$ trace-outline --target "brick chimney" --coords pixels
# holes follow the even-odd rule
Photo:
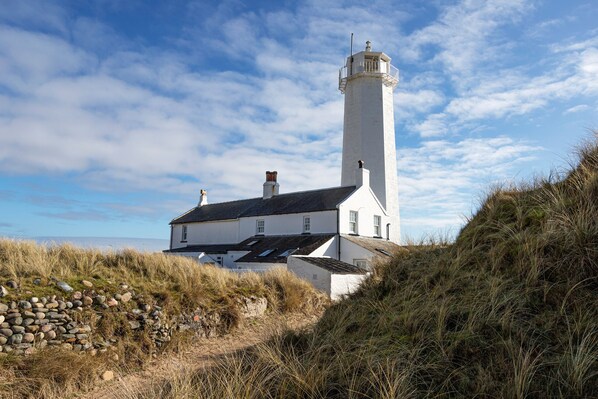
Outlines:
[[[279,185],[277,182],[277,171],[266,171],[266,181],[263,185],[263,199],[268,199],[274,196],[279,194]]]
[[[207,196],[207,192],[205,189],[201,189],[200,194],[200,199],[198,205],[199,206],[207,205],[208,203]]]

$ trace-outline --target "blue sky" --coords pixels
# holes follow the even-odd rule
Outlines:
[[[348,52],[351,31],[358,51],[370,39],[374,49],[387,52],[401,72],[401,81],[395,93],[395,116],[403,236],[415,238],[438,233],[455,233],[494,184],[517,182],[566,166],[574,147],[598,126],[598,6],[592,1],[522,1],[518,0],[458,1],[262,1],[45,1],[3,0],[0,4],[0,236],[87,236],[169,238],[169,220],[197,204],[200,188],[208,189],[210,202],[260,196],[265,170],[278,170],[282,193],[339,185],[343,98],[337,87],[338,72]]]

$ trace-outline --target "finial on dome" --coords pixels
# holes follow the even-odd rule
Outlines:
[[[365,50],[366,52],[370,52],[371,50],[371,41],[367,40],[369,41],[366,41],[366,46]]]

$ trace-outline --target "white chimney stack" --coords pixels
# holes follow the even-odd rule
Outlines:
[[[369,187],[370,185],[370,171],[364,168],[364,163],[361,159],[358,162],[358,167],[355,171],[355,176],[356,186],[358,187],[365,186]]]
[[[277,182],[277,171],[266,171],[266,181],[263,185],[263,199],[268,199],[274,196],[279,194],[279,185]]]
[[[198,204],[198,206],[208,205],[207,195],[207,191],[203,189],[201,189],[200,194],[200,200]]]

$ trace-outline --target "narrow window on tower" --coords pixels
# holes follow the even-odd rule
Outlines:
[[[374,221],[373,219],[374,227],[374,236],[377,237],[381,237],[381,216],[377,215],[374,215]]]
[[[258,219],[256,222],[256,234],[260,235],[261,234],[263,235],[265,232],[265,221],[262,219]]]
[[[187,225],[183,225],[182,227],[181,236],[181,242],[186,242],[187,240]]]
[[[358,212],[356,211],[350,211],[349,225],[349,229],[350,233],[355,234],[359,233],[358,232]]]
[[[311,223],[310,216],[304,216],[303,219],[303,233],[310,233],[311,229]]]

